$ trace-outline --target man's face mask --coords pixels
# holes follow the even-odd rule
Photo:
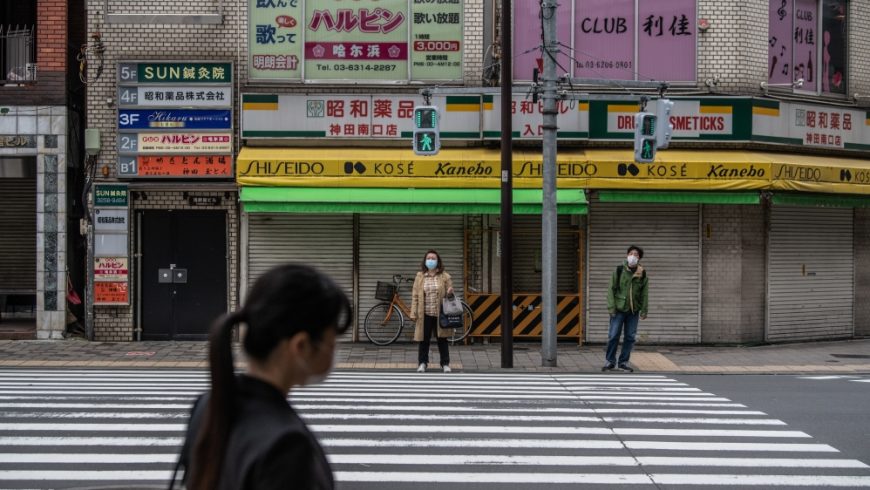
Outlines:
[[[639,259],[637,256],[633,255],[628,255],[627,258],[627,262],[630,267],[635,267],[638,263]]]

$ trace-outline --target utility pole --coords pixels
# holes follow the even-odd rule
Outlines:
[[[543,19],[543,145],[542,260],[542,291],[543,295],[542,308],[542,367],[557,367],[556,336],[557,272],[557,211],[556,188],[557,122],[557,59],[559,48],[557,39],[556,0],[544,0],[541,4],[541,14]]]
[[[511,111],[512,93],[512,65],[511,8],[512,0],[502,0],[501,5],[501,152],[501,218],[500,222],[501,240],[501,329],[502,337],[501,368],[513,368],[513,313],[512,290],[512,115]]]

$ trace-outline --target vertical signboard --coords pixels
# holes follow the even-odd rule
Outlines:
[[[804,88],[812,91],[816,90],[818,64],[816,57],[817,45],[816,46],[818,17],[817,0],[795,0],[794,41],[793,49],[794,69],[794,80],[804,79]]]
[[[792,39],[791,35],[793,23],[793,0],[781,0],[781,2],[769,1],[769,33],[768,64],[768,83],[781,84],[791,83],[792,61]]]
[[[634,50],[636,27],[634,0],[577,0],[577,11],[579,16],[574,23],[575,45],[579,47],[575,54],[576,62],[574,73],[576,77],[627,80],[634,80]]]
[[[541,9],[539,0],[514,0],[513,17],[514,21],[513,52],[514,56],[513,67],[513,79],[518,80],[531,80],[534,67],[542,71],[542,66]],[[572,14],[572,1],[560,1],[557,6],[556,14],[557,18],[557,35],[560,45],[560,54],[557,59],[560,66],[557,70],[572,72],[573,62],[570,57]]]
[[[251,79],[317,82],[337,80],[405,83],[411,80],[432,80],[453,81],[462,80],[463,29],[465,0],[248,0],[248,17],[249,75]]]
[[[128,245],[129,227],[129,192],[126,184],[95,184],[93,193],[94,201],[94,271],[91,279],[94,285],[94,305],[129,305],[128,272],[129,249]]]
[[[117,124],[118,174],[119,178],[228,178],[232,177],[233,133],[233,65],[227,62],[121,62],[118,68],[118,98],[119,104]]]
[[[694,81],[696,77],[695,68],[697,36],[696,23],[696,0],[638,0],[638,38],[637,71],[639,80],[686,81]]]
[[[408,0],[359,0],[352,2],[337,0],[306,1],[305,60],[305,78],[328,80],[342,79],[367,80],[406,80],[408,76]]]
[[[302,0],[249,0],[249,32],[248,36],[249,56],[249,76],[253,79],[270,79],[299,80],[302,76],[302,33],[304,26]]]
[[[575,0],[557,3],[557,34],[561,52],[557,58],[559,73],[567,73],[575,77],[604,80],[629,80],[683,82],[696,81],[697,43],[697,0]],[[540,1],[535,0],[514,0],[514,80],[532,80],[532,68],[542,68]]]
[[[453,80],[462,78],[463,5],[461,0],[443,0],[436,3],[429,0],[411,0],[412,33],[411,52],[411,78],[415,80]]]

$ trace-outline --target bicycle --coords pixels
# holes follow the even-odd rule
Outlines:
[[[365,335],[373,343],[380,346],[392,344],[400,337],[407,317],[410,321],[410,307],[404,303],[400,296],[401,284],[408,282],[413,282],[414,279],[406,278],[397,273],[393,278],[393,284],[386,282],[378,281],[375,297],[382,301],[370,309],[366,314],[363,325]],[[453,333],[446,339],[453,344],[466,338],[470,332],[473,322],[473,313],[468,304],[463,301],[463,328],[450,329]]]

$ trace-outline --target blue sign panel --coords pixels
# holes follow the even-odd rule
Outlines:
[[[169,110],[163,109],[118,109],[118,129],[232,129],[232,115],[231,110],[211,110],[205,109],[195,110],[173,109]]]

